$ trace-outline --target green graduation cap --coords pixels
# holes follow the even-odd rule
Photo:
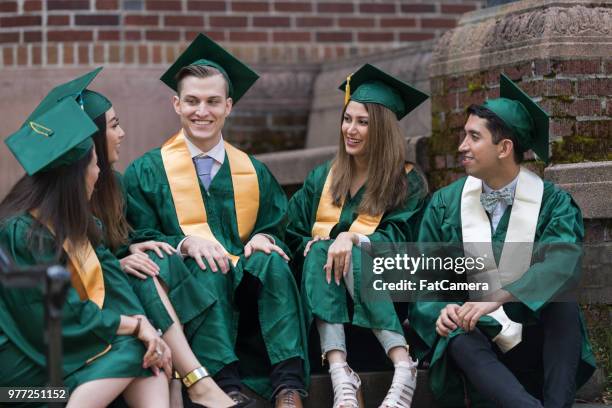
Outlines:
[[[531,149],[547,164],[549,159],[549,115],[537,104],[509,78],[505,74],[500,74],[500,98],[488,100],[482,105],[494,113],[511,129],[512,129],[517,137],[520,151],[526,151]]]
[[[369,64],[365,64],[358,70],[352,74],[340,85],[339,89],[345,92],[345,105],[351,100],[362,103],[374,103],[382,105],[386,107],[396,114],[398,121],[417,107],[429,97],[429,96],[408,84],[388,74],[374,66]]]
[[[29,175],[33,175],[41,171],[72,163],[83,157],[93,146],[93,142],[90,136],[97,131],[97,127],[74,98],[65,98],[53,106],[49,106],[47,111],[41,112],[34,118],[29,118],[23,126],[15,133],[9,136],[5,141],[9,149]]]
[[[86,89],[103,68],[99,67],[73,80],[59,85],[52,89],[30,115],[26,121],[26,123],[41,114],[49,110],[65,98],[71,97],[81,105],[92,119],[107,111],[111,106],[110,102],[105,97],[103,102],[100,98],[91,97],[90,93],[94,91],[86,91]],[[87,98],[89,103],[85,107],[83,98]]]
[[[193,65],[209,66],[218,69],[224,76],[228,82],[229,86],[229,96],[233,99],[234,105],[256,81],[260,77],[251,68],[236,58],[222,47],[203,34],[199,34],[194,40],[163,75],[160,79],[173,90],[177,91],[177,87],[176,76],[183,67]]]

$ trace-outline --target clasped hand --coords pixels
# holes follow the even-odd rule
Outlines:
[[[436,332],[441,336],[446,337],[452,331],[459,327],[468,332],[473,331],[481,317],[492,312],[501,306],[503,302],[467,302],[462,305],[454,304],[448,304],[442,309],[436,323]]]
[[[131,254],[121,259],[120,262],[121,269],[126,273],[134,276],[140,279],[147,279],[148,276],[153,277],[159,275],[159,266],[149,258],[145,251],[150,250],[155,252],[160,258],[164,258],[164,252],[169,255],[176,253],[176,250],[170,245],[164,242],[151,241],[147,241],[130,245],[129,248]]]

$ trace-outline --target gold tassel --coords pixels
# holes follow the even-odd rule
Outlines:
[[[350,82],[352,75],[352,74],[347,77],[346,82],[344,103],[345,108],[350,99],[351,93],[350,86]]]

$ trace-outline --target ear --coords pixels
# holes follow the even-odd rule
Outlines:
[[[502,139],[498,144],[498,158],[500,159],[504,159],[508,157],[512,158],[513,159],[514,152],[514,148],[512,140],[508,139]]]
[[[172,103],[175,111],[177,115],[180,115],[180,98],[178,95],[174,95],[172,98]]]
[[[229,115],[231,112],[233,105],[233,101],[231,97],[227,97],[225,102],[226,104],[226,110],[225,117],[229,116]]]

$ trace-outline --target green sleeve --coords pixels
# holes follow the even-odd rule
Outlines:
[[[528,307],[531,311],[538,311],[557,295],[563,292],[571,286],[577,284],[579,279],[584,229],[581,211],[569,194],[555,186],[547,183],[547,189],[540,213],[538,223],[531,266],[522,277],[504,288]]]
[[[423,178],[418,174],[417,170],[412,170],[407,174],[408,190],[408,196],[403,206],[384,215],[376,231],[368,236],[371,242],[416,242],[423,211],[427,202],[428,190]]]
[[[317,169],[314,169],[307,177],[302,187],[289,199],[288,212],[287,243],[294,256],[302,254],[305,247],[306,243],[312,239],[311,233],[315,217],[320,194],[316,197],[317,190],[316,175]]]
[[[132,238],[132,242],[139,242],[151,240],[165,242],[175,247],[186,237],[182,234],[174,235],[166,235],[161,232],[162,228],[157,211],[174,211],[174,205],[170,202],[163,208],[159,208],[158,203],[149,201],[146,194],[143,193],[144,188],[154,188],[163,182],[159,179],[159,175],[154,168],[154,164],[148,154],[134,161],[127,169],[123,178],[127,194],[127,215],[128,221],[134,230]]]

